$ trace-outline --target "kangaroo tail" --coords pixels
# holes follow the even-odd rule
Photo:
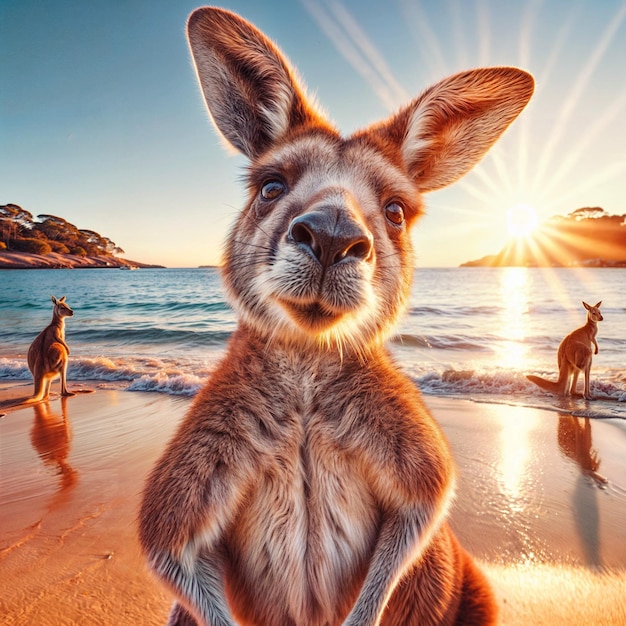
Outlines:
[[[541,388],[549,392],[556,394],[560,393],[561,385],[561,381],[549,381],[540,377],[532,375],[526,375],[527,379]]]

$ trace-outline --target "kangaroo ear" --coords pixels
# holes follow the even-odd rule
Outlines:
[[[66,299],[66,296],[65,295],[61,297],[59,301],[59,302],[64,303]]]
[[[382,136],[383,141],[395,143],[400,152],[404,165],[422,192],[432,191],[450,184],[468,172],[483,156],[527,104],[534,90],[534,81],[531,75],[517,68],[497,67],[471,70],[451,76],[434,85],[388,121],[378,125],[372,131]]]
[[[602,302],[603,301],[599,301],[595,306],[594,308],[599,308],[601,306]]]
[[[590,310],[592,307],[585,302],[583,301],[582,303],[585,308],[585,309]]]
[[[56,305],[58,302],[58,301],[53,294],[51,297],[51,301]]]
[[[203,7],[193,12],[188,20],[187,33],[199,81],[212,119],[217,129],[231,145],[252,160],[292,130],[300,126],[313,124],[328,127],[327,123],[307,100],[288,62],[276,46],[255,27],[232,12],[212,7]]]

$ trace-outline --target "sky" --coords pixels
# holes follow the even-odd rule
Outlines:
[[[234,0],[221,4],[250,20],[275,41],[297,68],[308,88],[345,135],[388,116],[432,84],[451,73],[479,66],[515,65],[533,73],[537,87],[532,101],[478,167],[452,186],[426,195],[426,214],[413,233],[418,267],[447,267],[498,252],[507,239],[507,215],[510,208],[523,203],[535,209],[540,220],[585,206],[600,206],[610,213],[626,214],[626,0],[271,0]],[[15,203],[34,214],[58,215],[79,227],[98,231],[124,249],[126,258],[176,268],[219,263],[225,235],[245,201],[241,183],[245,158],[228,154],[211,126],[196,80],[185,37],[185,19],[200,3],[183,0],[110,0],[106,2],[0,0],[0,204]]]

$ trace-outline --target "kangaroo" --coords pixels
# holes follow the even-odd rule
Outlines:
[[[428,412],[414,383],[394,364],[384,344],[406,304],[414,271],[410,229],[424,209],[421,194],[450,184],[472,168],[526,105],[534,89],[533,77],[519,69],[499,67],[466,71],[440,81],[390,118],[344,138],[309,101],[289,62],[266,36],[239,16],[219,8],[200,8],[191,14],[186,27],[199,82],[214,124],[226,141],[248,158],[247,201],[226,242],[222,279],[240,321],[224,356],[199,394],[147,479],[139,515],[139,538],[152,571],[177,597],[167,623],[221,626],[401,626],[445,624],[495,624],[497,607],[487,580],[445,522],[455,489],[455,468],[445,437]]]
[[[62,396],[71,396],[76,395],[67,389],[66,374],[70,349],[65,340],[65,317],[73,317],[73,310],[67,305],[65,296],[59,299],[52,295],[51,299],[54,305],[52,321],[35,339],[30,346],[27,357],[28,365],[34,380],[34,396],[27,402],[37,402],[48,398],[52,381],[55,377],[60,376]]]
[[[601,301],[594,306],[581,302],[587,311],[587,317],[585,325],[569,333],[560,343],[557,354],[557,359],[559,371],[558,381],[554,382],[532,375],[527,375],[527,379],[547,391],[563,396],[569,396],[575,394],[579,372],[584,371],[584,390],[583,397],[587,400],[593,399],[590,393],[590,373],[593,355],[598,353],[598,345],[596,339],[598,322],[603,321],[603,317],[600,311]]]

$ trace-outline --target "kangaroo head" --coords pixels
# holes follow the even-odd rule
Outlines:
[[[289,63],[273,43],[249,23],[227,10],[201,7],[189,16],[188,37],[198,77],[212,120],[226,142],[251,160],[246,176],[248,199],[226,242],[223,275],[230,298],[246,325],[277,340],[311,341],[329,347],[345,345],[360,349],[385,338],[408,297],[413,271],[410,229],[422,212],[422,193],[449,185],[471,169],[527,104],[535,87],[532,77],[519,69],[504,67],[471,70],[443,79],[390,118],[344,138],[308,100]]]
[[[603,321],[603,317],[600,311],[600,307],[603,301],[599,301],[596,305],[592,306],[583,301],[582,303],[585,308],[588,312],[588,317],[591,321],[596,322]]]
[[[73,310],[65,303],[66,297],[65,295],[59,299],[55,298],[55,296],[51,296],[51,299],[54,305],[53,314],[56,317],[62,318],[68,316],[73,316]]]

